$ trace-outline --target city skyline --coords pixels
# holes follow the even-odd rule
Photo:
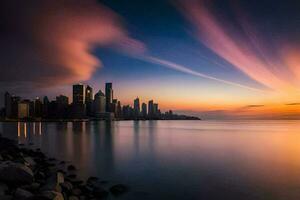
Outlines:
[[[72,96],[67,86],[80,82],[95,88],[107,82],[113,82],[116,86],[117,95],[124,104],[128,104],[137,96],[148,102],[153,96],[163,109],[171,109],[179,113],[196,115],[208,119],[250,119],[254,118],[273,119],[294,119],[300,117],[299,66],[299,48],[300,42],[299,15],[300,3],[293,1],[278,1],[264,0],[254,5],[250,0],[238,1],[174,0],[176,1],[160,0],[145,2],[134,0],[128,6],[126,2],[86,0],[68,1],[64,2],[47,0],[40,2],[30,0],[26,2],[13,1],[1,2],[3,29],[0,63],[3,72],[0,76],[0,96],[4,95],[5,90],[31,98],[48,94],[54,98],[57,92]],[[0,106],[5,103],[1,99]]]
[[[100,88],[94,95],[92,86],[77,83],[72,86],[72,101],[69,101],[69,98],[63,94],[59,94],[55,99],[49,99],[48,96],[38,97],[34,99],[27,99],[5,91],[4,98],[5,105],[0,111],[1,120],[8,121],[24,120],[35,121],[45,121],[50,120],[54,121],[69,120],[75,121],[80,120],[199,120],[199,118],[191,116],[174,114],[172,110],[168,110],[165,112],[159,109],[159,105],[152,100],[148,101],[148,109],[147,107],[147,103],[143,102],[141,105],[139,97],[137,97],[133,100],[133,104],[122,104],[114,94],[113,86],[110,82],[105,84],[105,93],[103,93]]]

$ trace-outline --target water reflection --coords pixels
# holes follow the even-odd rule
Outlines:
[[[83,177],[93,175],[114,181],[127,183],[138,190],[145,191],[152,195],[150,199],[227,199],[244,199],[255,200],[259,199],[286,200],[300,199],[300,123],[288,121],[222,122],[141,121],[113,122],[98,121],[94,122],[28,123],[1,123],[1,132],[8,137],[17,139],[21,143],[29,144],[31,142],[48,154],[62,160],[71,161],[79,167],[79,175]],[[143,197],[137,199],[147,199]]]

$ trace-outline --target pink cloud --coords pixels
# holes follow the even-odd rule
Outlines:
[[[292,80],[290,71],[284,65],[287,61],[276,57],[268,49],[264,40],[260,36],[255,29],[247,20],[246,16],[241,14],[242,12],[237,11],[238,20],[243,30],[243,33],[233,28],[229,21],[221,20],[215,16],[210,6],[212,2],[211,0],[209,5],[207,0],[192,0],[190,1],[180,1],[177,5],[186,18],[194,25],[197,37],[203,44],[225,60],[232,64],[236,68],[244,73],[254,80],[276,91],[293,90],[297,87]]]
[[[66,84],[81,81],[88,80],[96,69],[101,66],[101,60],[93,55],[92,52],[96,46],[103,47],[110,46],[124,49],[128,52],[140,52],[144,51],[144,47],[142,43],[131,38],[123,26],[121,18],[112,11],[94,0],[63,0],[59,1],[45,0],[32,0],[22,1],[12,0],[10,1],[1,1],[0,6],[1,18],[3,30],[1,34],[0,59],[1,72],[0,79],[3,83],[18,82],[23,82],[36,84],[44,86]]]

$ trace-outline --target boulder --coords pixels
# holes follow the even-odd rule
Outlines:
[[[70,193],[72,191],[73,187],[73,186],[70,182],[66,181],[65,182],[60,184],[63,191],[68,192],[66,193]]]
[[[34,167],[36,164],[36,162],[30,157],[24,157],[25,164],[28,166]]]
[[[14,197],[18,199],[25,199],[33,196],[32,193],[26,190],[19,188],[17,188],[15,192]]]
[[[64,198],[62,194],[62,193],[54,191],[46,191],[41,194],[44,198],[45,197],[50,200],[64,200]]]
[[[70,195],[69,200],[79,200],[79,198],[75,196],[71,196]]]
[[[33,182],[34,176],[32,170],[26,166],[22,164],[18,163],[9,162],[5,162],[0,164],[0,181],[4,182],[10,185],[23,185],[30,184]]]

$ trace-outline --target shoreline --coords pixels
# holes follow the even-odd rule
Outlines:
[[[92,176],[85,181],[78,179],[76,172],[78,171],[75,166],[65,161],[54,158],[51,158],[41,152],[40,148],[33,149],[23,144],[18,144],[17,141],[6,138],[0,134],[0,199],[7,200],[17,200],[21,199],[30,200],[49,200],[53,199],[58,200],[64,200],[69,199],[73,200],[90,199],[102,199],[111,196],[118,196],[128,192],[128,187],[122,184],[117,184],[113,185],[108,182]]]
[[[0,122],[84,122],[101,121],[198,121],[203,120],[199,118],[197,119],[115,119],[111,120],[105,119],[45,119],[39,120],[35,119],[29,120],[11,119],[0,119]]]

